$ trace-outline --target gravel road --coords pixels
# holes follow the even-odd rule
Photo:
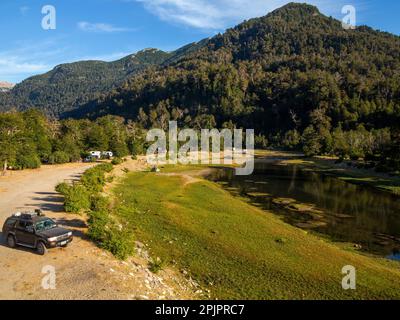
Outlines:
[[[62,198],[53,189],[61,181],[79,179],[80,175],[91,165],[79,163],[56,166],[45,166],[36,170],[28,170],[17,172],[8,172],[6,176],[0,177],[0,221],[1,227],[7,217],[13,213],[26,208],[41,208],[47,216],[53,218],[61,225],[74,230],[74,241],[68,248],[51,250],[46,256],[39,256],[34,251],[21,248],[11,249],[7,247],[1,233],[0,252],[0,299],[57,299],[179,299],[191,297],[191,289],[188,289],[184,279],[173,271],[169,270],[164,271],[160,276],[151,274],[147,267],[148,261],[136,256],[127,262],[120,262],[108,253],[98,248],[85,237],[86,225],[84,219],[79,216],[63,213]],[[48,266],[55,267],[56,285],[55,289],[44,289],[42,283],[47,274],[41,272]]]

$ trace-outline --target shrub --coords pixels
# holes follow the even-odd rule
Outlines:
[[[115,256],[119,259],[124,260],[133,254],[135,250],[134,243],[134,239],[132,233],[123,230],[121,231],[115,228],[108,231],[106,240],[101,244],[101,247],[111,252]]]
[[[97,242],[100,247],[109,251],[115,256],[120,259],[124,260],[134,253],[134,239],[131,233],[127,231],[120,231],[113,223],[107,211],[102,209],[98,211],[90,211],[90,218],[88,222],[89,228],[88,235],[92,240]]]
[[[35,169],[40,167],[41,166],[41,162],[39,156],[35,154],[26,154],[20,153],[22,154],[18,154],[16,161],[16,168],[19,169]]]
[[[99,165],[92,169],[98,169],[96,170],[102,171],[106,173],[108,173],[112,171],[113,169],[113,165],[109,163],[104,163]]]
[[[100,195],[94,195],[91,200],[92,200],[90,216],[88,223],[89,225],[89,229],[88,234],[90,238],[98,243],[100,247],[109,251],[118,258],[123,260],[133,254],[134,250],[134,242],[132,234],[127,231],[121,231],[116,227],[109,214],[110,209],[109,208],[110,204],[108,199]]]
[[[107,226],[109,225],[110,221],[109,215],[108,215],[106,211],[91,211],[89,215],[90,215],[88,222],[89,227],[88,231],[88,235],[92,240],[97,242],[100,244],[107,239]]]
[[[68,192],[71,187],[66,183],[64,182],[65,183],[61,183],[56,186],[55,190],[59,193],[65,196]]]
[[[134,140],[129,143],[129,145],[130,153],[135,156],[140,155],[145,153],[145,148],[144,143],[138,140]]]
[[[53,153],[52,153],[49,158],[49,164],[61,164],[70,162],[70,156],[66,153],[62,151],[57,151]]]
[[[109,209],[110,203],[107,197],[103,196],[100,194],[95,194],[91,196],[91,205],[90,209],[95,212],[107,212]]]
[[[102,164],[88,170],[84,173],[81,180],[82,184],[77,184],[70,186],[64,182],[57,185],[56,190],[64,195],[65,199],[65,209],[67,212],[80,213],[85,210],[89,210],[88,226],[89,224],[88,235],[93,241],[97,242],[100,247],[109,251],[118,258],[123,260],[133,254],[134,250],[134,239],[132,233],[117,228],[111,218],[109,213],[110,209],[110,204],[108,199],[99,193],[106,182],[105,173],[110,172],[114,167],[110,164]]]
[[[81,179],[81,183],[92,193],[96,193],[101,191],[104,186],[106,182],[105,172],[106,173],[111,172],[113,168],[112,164],[102,164],[97,166],[86,171],[83,175]]]
[[[91,205],[90,199],[90,195],[87,189],[83,185],[77,184],[70,187],[69,188],[64,196],[65,200],[64,205],[66,212],[75,213],[80,213],[89,209]]]
[[[164,269],[165,265],[164,261],[159,258],[157,258],[157,259],[150,262],[149,265],[149,269],[152,273],[157,274]]]
[[[111,163],[113,164],[111,165],[119,165],[123,163],[123,159],[117,157],[113,159]]]

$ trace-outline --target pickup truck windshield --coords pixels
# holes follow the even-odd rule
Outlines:
[[[55,222],[53,220],[49,219],[46,219],[36,223],[35,228],[37,232],[40,232],[48,230],[56,227],[57,226]]]

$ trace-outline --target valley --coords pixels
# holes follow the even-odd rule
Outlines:
[[[29,77],[16,84],[0,80],[0,226],[16,211],[40,209],[61,226],[73,231],[74,240],[68,248],[60,247],[40,257],[35,250],[12,248],[17,236],[6,229],[0,235],[0,299],[58,300],[400,300],[400,36],[362,25],[345,29],[341,21],[308,4],[288,3],[281,7],[214,33],[201,28],[153,43],[164,50],[149,48],[138,51],[136,42],[146,37],[147,28],[123,28],[122,22],[132,23],[132,17],[116,24],[73,21],[69,36],[54,37],[53,42],[77,42],[68,57],[87,57],[79,50],[84,41],[73,40],[73,35],[87,39],[91,57],[102,57],[100,48],[107,47],[116,61],[86,60],[53,64],[45,53],[39,57],[21,42],[12,50],[0,53],[0,78],[13,81],[21,68],[50,71]],[[207,155],[212,146],[215,158],[220,161],[224,148],[229,154],[228,160],[248,159],[253,172],[244,176],[236,175],[240,166],[207,161],[202,164],[172,164],[176,157]],[[18,232],[39,235],[30,215],[28,222],[10,221]],[[42,282],[47,266],[56,270],[56,290],[45,290]],[[146,153],[165,156],[172,165],[152,164]],[[165,304],[158,312],[188,314],[187,309],[174,309]],[[154,29],[163,34],[180,26],[167,24]],[[149,9],[142,1],[122,1],[121,6],[134,5]],[[67,242],[52,234],[49,241],[61,246]],[[19,8],[21,16],[29,15],[29,7]],[[31,247],[45,246],[39,239]],[[347,277],[357,285],[343,283]],[[227,133],[211,136],[210,132]]]

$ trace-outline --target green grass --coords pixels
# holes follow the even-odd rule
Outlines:
[[[191,184],[185,184],[181,176],[159,175],[152,173],[130,173],[124,181],[114,189],[118,205],[116,212],[118,218],[124,220],[139,240],[149,245],[152,257],[157,257],[179,269],[184,269],[205,288],[211,290],[211,298],[228,299],[373,299],[400,298],[400,269],[398,263],[366,256],[350,251],[346,251],[313,235],[286,224],[273,214],[261,210],[248,204],[224,191],[216,184],[204,180]],[[357,291],[344,291],[341,286],[342,277],[341,270],[345,265],[352,265],[357,268]],[[193,169],[178,167],[177,171],[188,171]],[[174,171],[168,166],[167,172]]]

